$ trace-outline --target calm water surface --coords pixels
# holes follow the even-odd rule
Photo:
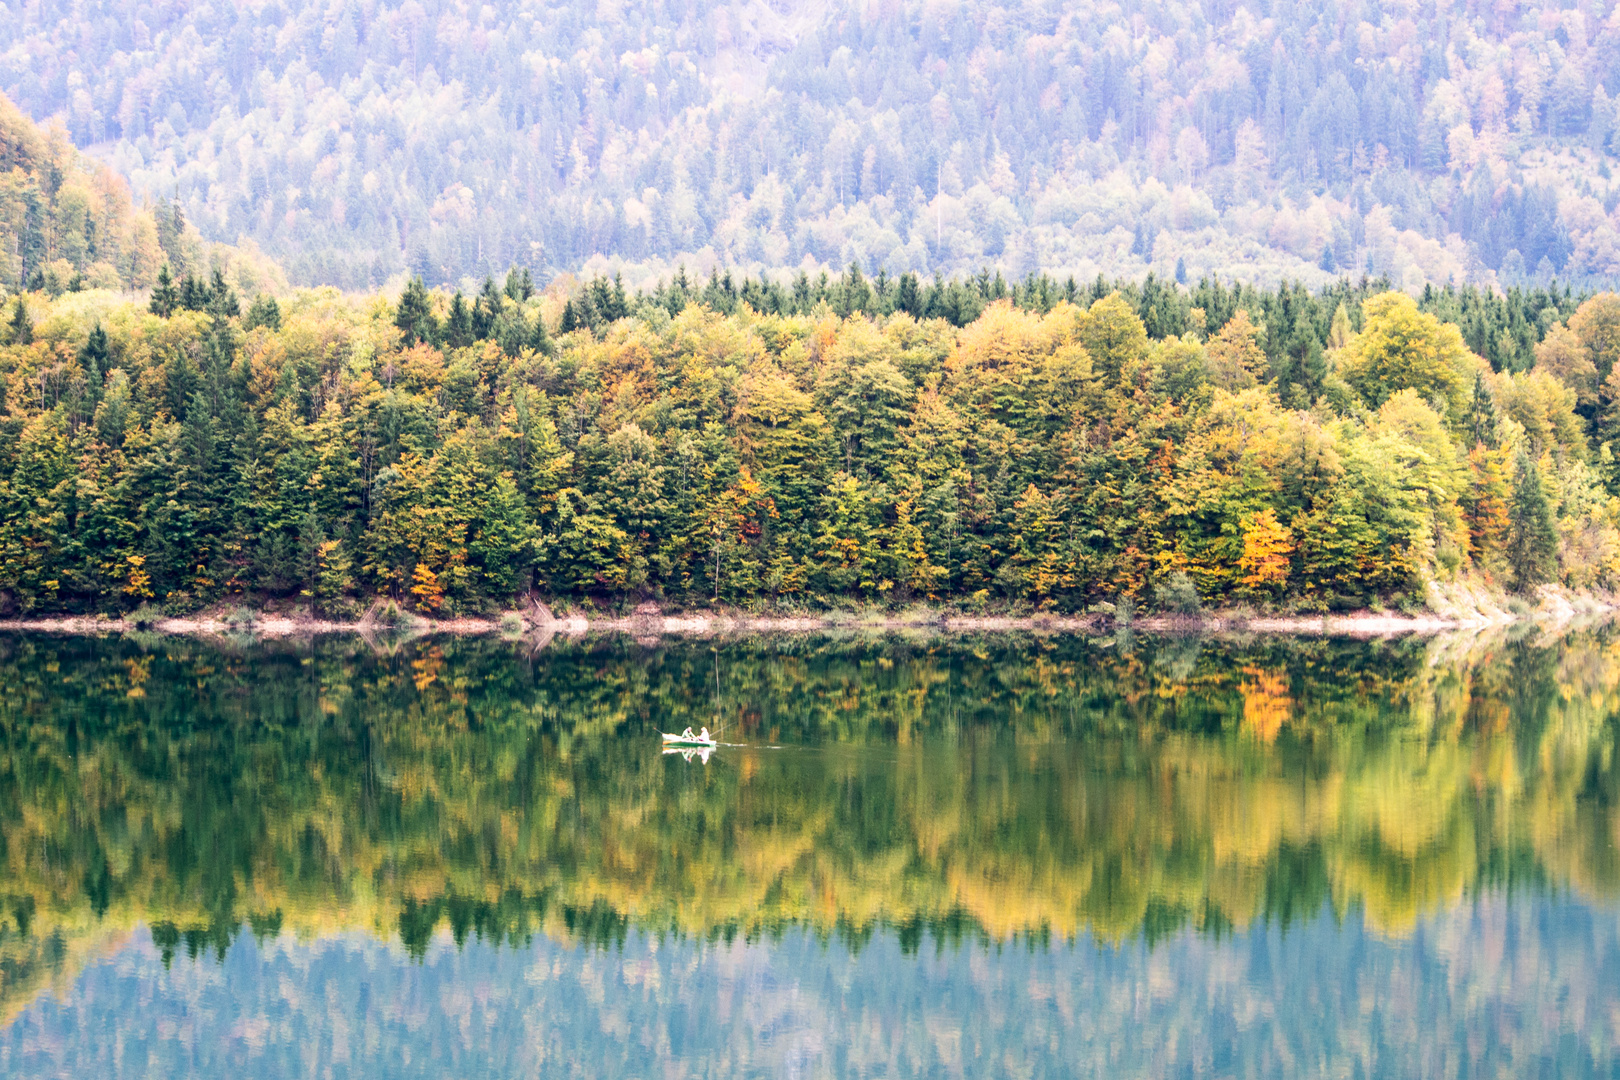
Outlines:
[[[0,636],[0,1075],[33,1077],[784,1076],[1612,1076],[1620,1066],[1620,762],[1620,633],[1590,629],[1562,635],[1389,642],[1240,640],[770,639],[724,645],[339,639],[297,644]],[[655,732],[708,724],[732,743],[707,762],[662,754]]]

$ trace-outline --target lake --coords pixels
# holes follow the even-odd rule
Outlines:
[[[726,642],[323,637],[312,642],[0,635],[0,1075],[21,1077],[1290,1076],[1614,1075],[1620,1034],[1620,632],[1598,627],[1551,634],[1525,628],[1495,635],[1371,641],[1245,637],[772,637]],[[657,731],[717,729],[726,744],[706,761],[662,752]]]

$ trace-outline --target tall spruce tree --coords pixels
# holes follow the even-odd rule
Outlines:
[[[395,325],[404,334],[404,343],[407,347],[419,343],[432,344],[438,335],[438,324],[432,310],[431,300],[420,275],[411,278],[402,294],[396,311]]]
[[[80,364],[83,369],[93,398],[98,394],[102,379],[109,366],[110,352],[108,335],[98,321],[88,335],[85,345],[80,348],[78,356]]]
[[[484,340],[493,336],[497,320],[503,308],[503,294],[490,276],[486,276],[472,313],[472,327],[474,335],[478,340]]]
[[[1467,422],[1472,445],[1482,445],[1492,448],[1497,446],[1497,413],[1491,392],[1482,372],[1476,372]]]
[[[167,319],[180,305],[180,295],[174,284],[169,265],[165,262],[160,268],[156,284],[149,303],[149,312]]]
[[[228,284],[221,269],[214,268],[211,283],[207,288],[207,299],[204,307],[217,321],[240,316],[240,304],[234,289]]]
[[[12,315],[8,325],[8,343],[15,345],[26,345],[32,343],[33,337],[33,325],[31,321],[23,298],[19,296],[14,301]]]
[[[445,326],[445,342],[451,348],[463,348],[472,344],[475,339],[472,316],[462,292],[458,289],[452,298]]]
[[[548,330],[543,312],[537,312],[530,336],[529,345],[538,355],[551,356],[554,351],[554,344]]]
[[[505,313],[498,321],[493,336],[508,357],[516,358],[530,341],[531,331],[526,319],[521,310]]]
[[[281,330],[281,314],[278,302],[267,293],[261,293],[253,301],[244,320],[243,329],[248,330],[263,326],[273,330]]]
[[[179,288],[180,306],[186,310],[201,311],[206,309],[211,299],[211,293],[207,285],[188,274],[181,279]]]
[[[527,302],[534,294],[535,288],[531,272],[528,268],[524,268],[520,271],[516,268],[511,268],[507,275],[504,288],[505,294],[514,301],[520,304]]]
[[[1523,591],[1550,580],[1556,568],[1557,536],[1550,505],[1542,485],[1538,467],[1528,455],[1522,451],[1516,457],[1512,497],[1509,511],[1509,537],[1506,551],[1512,586],[1516,591]]]

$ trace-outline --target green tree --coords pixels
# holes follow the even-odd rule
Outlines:
[[[1474,362],[1456,325],[1442,323],[1435,317],[1419,310],[1415,300],[1403,293],[1387,292],[1371,298],[1363,304],[1363,328],[1340,350],[1345,379],[1375,408],[1394,395],[1410,388],[1426,399],[1437,397],[1445,401],[1454,416],[1461,415],[1467,403],[1467,393],[1473,384]]]
[[[1148,340],[1144,326],[1134,309],[1117,291],[1093,303],[1080,325],[1080,338],[1098,372],[1109,382],[1117,381],[1126,366],[1146,354]]]
[[[555,347],[547,328],[544,313],[537,312],[535,317],[528,344],[536,354],[549,357],[554,353]]]
[[[88,335],[85,344],[79,349],[78,360],[87,380],[93,400],[98,398],[103,377],[110,367],[111,355],[108,335],[98,320]]]
[[[316,600],[321,607],[329,611],[334,609],[355,587],[352,574],[353,562],[341,540],[326,540],[319,545],[316,552],[317,566],[314,591]]]
[[[13,345],[27,345],[33,342],[33,326],[23,297],[19,296],[13,300],[12,313],[7,329],[7,343]]]
[[[431,299],[419,274],[411,278],[400,298],[393,323],[402,332],[404,344],[408,346],[419,343],[432,344],[437,340],[439,332],[438,321],[433,312]]]
[[[299,594],[309,599],[311,611],[315,610],[315,601],[319,595],[322,566],[322,551],[327,540],[319,515],[313,505],[307,509],[300,526],[298,541],[298,557],[302,588]]]
[[[167,318],[180,307],[180,295],[174,284],[168,263],[164,263],[159,270],[157,280],[150,299],[149,309],[152,314]]]
[[[444,328],[444,340],[447,347],[454,349],[464,348],[472,344],[475,339],[471,313],[461,291],[457,290],[452,298]]]
[[[260,293],[253,301],[243,321],[243,330],[248,331],[262,326],[272,330],[280,330],[282,326],[282,317],[280,307],[275,297],[267,293]]]
[[[1550,504],[1543,487],[1539,469],[1529,455],[1521,451],[1516,457],[1508,515],[1508,535],[1505,553],[1512,586],[1516,591],[1524,591],[1552,579],[1556,571],[1557,535]]]
[[[535,285],[530,271],[526,266],[520,270],[514,267],[510,269],[505,280],[504,292],[510,299],[519,304],[526,303],[533,295],[535,291]]]

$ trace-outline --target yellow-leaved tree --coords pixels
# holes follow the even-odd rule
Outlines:
[[[1265,374],[1266,356],[1258,341],[1263,328],[1253,322],[1246,309],[1239,309],[1220,331],[1211,338],[1206,349],[1206,364],[1211,382],[1218,387],[1234,391],[1254,386],[1259,378]]]
[[[1402,390],[1416,390],[1424,400],[1443,399],[1449,412],[1456,416],[1465,407],[1480,361],[1469,352],[1458,328],[1419,310],[1415,301],[1405,293],[1390,292],[1371,297],[1363,305],[1363,330],[1351,336],[1339,355],[1344,377],[1368,404],[1376,408]]]
[[[1289,571],[1289,558],[1295,548],[1291,532],[1277,518],[1274,510],[1269,506],[1253,516],[1243,529],[1243,550],[1239,560],[1240,582],[1246,592],[1255,595],[1276,595],[1287,582]]]
[[[413,575],[413,583],[410,590],[420,608],[430,611],[437,610],[443,601],[443,589],[435,572],[424,563],[417,563]]]

